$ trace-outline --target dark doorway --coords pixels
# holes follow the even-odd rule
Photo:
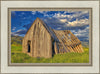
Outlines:
[[[28,53],[30,53],[31,47],[30,48],[31,41],[29,39],[28,44]]]
[[[28,44],[28,52],[30,52],[30,44]]]
[[[52,55],[53,57],[55,53],[54,46],[54,40],[52,43]]]

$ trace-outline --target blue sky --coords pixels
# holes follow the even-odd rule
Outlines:
[[[49,26],[53,29],[60,30],[71,30],[72,34],[73,32],[75,36],[76,35],[81,41],[84,40],[89,40],[89,11],[12,11],[11,14],[11,34],[17,36],[24,36],[34,21],[38,16],[41,20],[42,20]]]

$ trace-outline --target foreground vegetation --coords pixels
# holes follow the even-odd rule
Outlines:
[[[15,44],[12,44],[11,47],[11,62],[14,63],[88,63],[89,61],[89,49],[85,47],[84,46],[84,51],[86,52],[82,53],[68,53],[54,55],[52,58],[45,59],[47,58],[37,58],[31,57],[24,53],[22,53],[22,47],[19,43],[19,45],[17,44],[16,46],[16,42]]]

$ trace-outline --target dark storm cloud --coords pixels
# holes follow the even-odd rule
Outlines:
[[[53,29],[57,29],[58,27],[62,27],[62,29],[65,24],[66,23],[61,22],[59,19],[55,18],[49,18],[45,17],[47,18],[42,18],[43,21],[49,26]]]

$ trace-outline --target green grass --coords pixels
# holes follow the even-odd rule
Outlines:
[[[52,58],[37,58],[31,57],[24,53],[22,53],[22,47],[23,46],[19,45],[12,44],[11,47],[11,62],[14,63],[88,63],[89,61],[89,49],[88,48],[84,48],[84,51],[86,52],[82,53],[67,53],[54,55]]]

